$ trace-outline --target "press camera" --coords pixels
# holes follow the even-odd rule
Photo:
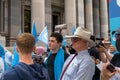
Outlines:
[[[102,41],[105,39],[103,38],[96,38],[96,42],[97,42],[95,47],[100,48],[100,46],[106,47],[105,46]]]

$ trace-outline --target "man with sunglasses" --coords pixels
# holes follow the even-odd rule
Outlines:
[[[95,44],[93,39],[92,41],[93,37],[92,39],[93,36],[91,35],[91,31],[90,33],[87,29],[80,27],[78,27],[74,35],[70,36],[66,36],[66,37],[71,38],[72,44],[72,48],[74,48],[75,49],[77,53],[70,56],[69,56],[64,64],[62,72],[60,79],[61,80],[92,80],[93,75],[95,71],[95,64],[93,60],[89,54],[88,51],[88,46],[94,46]]]

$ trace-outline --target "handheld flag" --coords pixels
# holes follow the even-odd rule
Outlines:
[[[38,39],[46,44],[48,44],[48,32],[47,25],[42,31],[39,36]]]
[[[3,60],[4,64],[4,70],[7,70],[8,68],[7,63],[5,61],[5,54],[6,52],[3,46],[1,44],[0,47],[0,56]]]
[[[62,45],[65,46],[67,45],[66,38],[64,35],[63,38]]]
[[[72,29],[72,34],[73,36],[76,30],[76,26],[75,25]]]
[[[0,57],[0,76],[1,78],[3,71],[4,73],[4,61],[2,57]]]
[[[12,63],[12,58],[13,54],[8,50],[5,48],[6,53],[5,54],[5,62],[7,63],[8,67],[10,67]]]
[[[19,30],[18,35],[22,34],[21,30]]]
[[[19,55],[16,49],[16,43],[14,43],[13,54],[14,52],[14,57],[12,62],[12,66],[14,66],[18,64],[19,60]],[[21,29],[18,34],[18,35],[22,34]]]
[[[19,62],[19,55],[16,49],[16,44],[15,42],[13,51],[14,53],[14,57],[12,62],[12,66],[14,66],[18,64]]]
[[[32,26],[32,31],[31,32],[33,36],[34,36],[36,40],[36,45],[38,42],[38,36],[36,28],[36,24],[34,22]]]

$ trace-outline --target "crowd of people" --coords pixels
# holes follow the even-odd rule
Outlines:
[[[12,62],[16,59],[13,59],[15,55],[13,55],[1,45],[0,46],[0,80],[120,80],[120,55],[119,53],[115,54],[113,54],[117,49],[119,52],[120,39],[118,35],[117,37],[116,44],[116,48],[113,46],[108,38],[101,41],[99,42],[101,43],[96,43],[96,40],[94,35],[88,30],[86,28],[78,27],[75,32],[74,35],[68,36],[66,36],[67,39],[71,39],[71,43],[69,47],[68,46],[64,46],[62,45],[63,37],[61,33],[54,32],[50,35],[49,40],[48,49],[45,48],[41,46],[36,46],[36,41],[33,35],[29,33],[23,33],[19,35],[16,39],[16,50],[18,53],[19,59],[17,63],[13,66],[12,67]]]

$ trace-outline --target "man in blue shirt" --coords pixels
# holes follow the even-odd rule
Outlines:
[[[92,80],[93,74],[94,76],[95,68],[95,64],[93,60],[89,54],[88,51],[88,45],[90,46],[94,46],[95,44],[93,39],[94,39],[90,32],[86,29],[81,27],[79,27],[75,30],[77,31],[73,34],[75,35],[70,36],[66,36],[70,38],[71,38],[72,44],[72,48],[76,50],[77,53],[70,56],[69,56],[65,62],[64,67],[63,65],[62,73],[60,79],[61,80]]]

